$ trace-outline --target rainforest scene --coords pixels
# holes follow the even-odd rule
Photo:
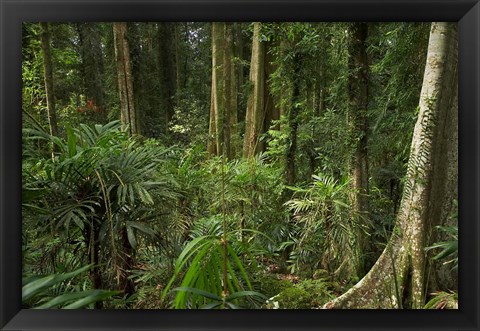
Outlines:
[[[74,22],[31,22],[22,24],[22,308],[50,309],[458,309],[458,113],[457,24],[439,22]]]

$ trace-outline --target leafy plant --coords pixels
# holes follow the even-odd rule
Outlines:
[[[355,266],[356,246],[356,229],[363,227],[358,221],[358,216],[354,215],[348,204],[348,196],[349,182],[345,181],[340,183],[330,176],[320,174],[313,176],[313,183],[307,188],[290,187],[294,192],[294,199],[288,201],[284,204],[293,212],[298,234],[284,245],[293,245],[294,249],[290,255],[292,271],[298,270],[302,264],[307,264],[316,269],[321,268],[329,271],[333,274],[346,276],[355,272]]]
[[[88,261],[98,266],[100,259],[113,264],[113,270],[117,279],[120,273],[126,280],[126,274],[133,266],[133,253],[142,237],[155,241],[158,233],[149,222],[154,214],[154,209],[144,207],[153,205],[155,201],[173,200],[176,196],[174,183],[167,173],[160,172],[163,158],[169,150],[149,143],[143,144],[134,137],[130,137],[117,120],[106,125],[87,126],[83,124],[74,129],[67,127],[67,135],[65,139],[54,137],[38,129],[24,129],[24,139],[28,142],[42,140],[54,143],[57,151],[50,157],[37,153],[38,163],[24,169],[24,195],[30,195],[34,192],[44,192],[37,200],[37,206],[49,211],[41,221],[47,223],[46,232],[57,233],[64,238],[83,241],[82,250],[88,250]],[[100,250],[100,246],[109,247],[109,250]],[[95,267],[92,272],[99,273],[99,268]],[[34,153],[34,148],[26,150]]]
[[[438,226],[435,228],[439,230],[450,236],[451,240],[434,243],[433,245],[426,248],[425,250],[427,251],[435,249],[440,249],[442,250],[433,257],[434,260],[448,260],[442,263],[445,265],[448,264],[452,264],[452,270],[458,269],[458,226]]]
[[[425,305],[424,309],[458,309],[458,292],[447,292],[441,291],[439,292],[432,293],[432,297]]]
[[[92,268],[92,265],[88,265],[74,271],[63,274],[54,274],[46,276],[36,276],[28,277],[23,279],[22,296],[22,300],[29,308],[42,309],[52,308],[75,309],[87,307],[96,302],[105,300],[121,292],[118,291],[100,290],[79,290],[67,285],[70,290],[63,289],[62,294],[55,294],[55,289],[61,287],[65,282],[69,282],[74,278]]]
[[[163,298],[165,298],[174,283],[182,276],[180,287],[172,289],[177,292],[172,306],[178,309],[207,307],[211,308],[218,307],[213,303],[219,303],[225,308],[228,301],[235,300],[228,305],[238,304],[238,300],[244,297],[252,297],[263,298],[263,295],[253,291],[249,278],[238,254],[230,243],[235,240],[231,235],[228,241],[224,242],[221,237],[213,235],[206,235],[195,238],[188,243],[176,261],[174,275],[163,291]],[[228,293],[225,292],[225,280]],[[223,274],[226,269],[227,274]]]

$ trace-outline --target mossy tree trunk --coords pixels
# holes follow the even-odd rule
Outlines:
[[[433,22],[431,28],[427,59],[419,106],[419,112],[413,135],[406,179],[401,203],[393,233],[384,251],[372,268],[363,279],[343,295],[326,304],[324,308],[423,308],[425,302],[427,283],[426,277],[427,261],[424,248],[429,245],[431,240],[428,236],[435,225],[444,222],[451,210],[457,192],[455,186],[457,171],[457,113],[458,109],[457,98],[458,94],[457,71],[457,26],[452,23],[439,23]]]
[[[129,126],[129,134],[140,134],[139,125],[136,112],[134,107],[133,86],[132,71],[131,66],[129,46],[127,38],[127,22],[115,22],[113,25],[115,51],[117,72],[117,76],[120,99],[121,117],[122,123]]]

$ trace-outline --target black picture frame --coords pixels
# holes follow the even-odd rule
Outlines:
[[[0,68],[0,185],[0,329],[5,330],[129,330],[205,329],[265,330],[276,329],[291,330],[310,329],[367,330],[404,329],[461,330],[479,330],[479,282],[479,205],[479,166],[480,24],[480,5],[477,0],[299,0],[295,1],[281,0],[104,0],[0,0],[1,21]],[[237,311],[163,310],[21,310],[21,68],[21,23],[39,21],[73,22],[78,21],[453,21],[459,24],[459,253],[459,309],[446,311],[426,310],[242,310]]]

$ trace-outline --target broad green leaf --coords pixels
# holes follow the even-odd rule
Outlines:
[[[129,242],[133,249],[136,249],[137,245],[137,243],[134,231],[131,226],[127,226],[126,228],[127,232],[127,235]]]
[[[62,308],[65,309],[78,309],[87,306],[92,303],[106,299],[116,294],[121,293],[117,291],[102,291],[102,292],[95,295],[93,295],[83,298],[72,303]]]
[[[88,265],[69,273],[56,275],[51,275],[40,278],[26,284],[22,288],[22,299],[23,301],[27,300],[32,297],[36,294],[54,285],[58,284],[67,279],[72,278],[90,269],[93,265]]]
[[[155,237],[156,235],[155,231],[149,226],[143,223],[132,221],[127,221],[126,224],[131,227],[135,228],[150,236]]]
[[[202,296],[208,298],[215,300],[221,301],[223,299],[217,295],[195,288],[187,287],[176,287],[178,288],[174,288],[173,291],[178,291],[189,292],[197,294]]]
[[[107,294],[107,292],[111,296],[120,293],[119,291],[92,290],[87,291],[77,292],[66,293],[56,297],[43,304],[39,306],[34,307],[34,309],[43,309],[54,308],[59,306],[65,303],[73,301],[78,299],[89,298],[96,298],[103,299],[103,296]]]

